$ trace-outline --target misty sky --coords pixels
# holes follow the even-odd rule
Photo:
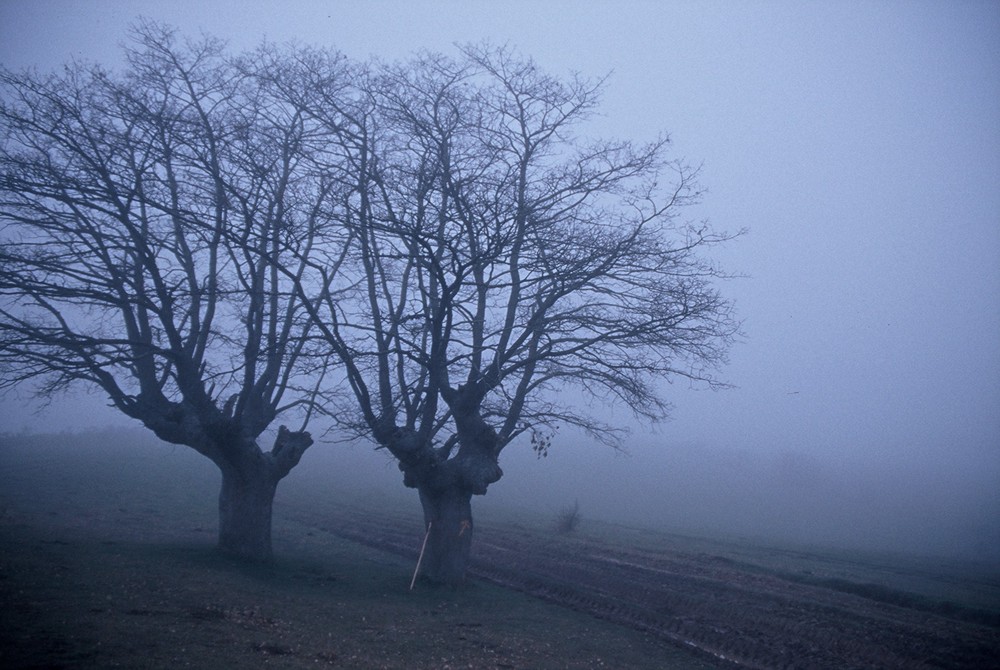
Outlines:
[[[652,505],[655,514],[679,514],[674,503],[725,479],[727,488],[702,507],[741,508],[741,491],[756,491],[771,506],[761,488],[797,487],[848,500],[841,523],[850,527],[857,505],[879,505],[876,490],[891,490],[890,503],[990,537],[1000,547],[1000,264],[1000,2],[668,2],[339,1],[297,2],[0,0],[0,60],[6,67],[51,69],[74,57],[116,65],[129,23],[139,14],[172,24],[193,37],[204,31],[227,39],[234,51],[268,40],[333,46],[353,57],[401,58],[422,48],[451,52],[453,43],[486,40],[513,45],[552,73],[612,74],[594,133],[643,140],[668,131],[678,154],[699,165],[708,194],[688,215],[727,230],[750,229],[748,234],[714,256],[727,271],[747,275],[722,286],[746,324],[722,377],[737,388],[715,393],[678,383],[667,390],[675,407],[671,423],[635,434],[627,460],[569,435],[544,462],[501,461],[509,476],[493,487],[499,497],[550,476],[575,481],[613,511],[622,481],[643,476],[650,487],[673,487]],[[38,418],[15,399],[4,400],[0,432],[74,427],[115,420],[97,396],[81,404],[62,399]]]

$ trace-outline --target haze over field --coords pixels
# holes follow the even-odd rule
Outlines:
[[[704,202],[686,213],[722,229],[750,231],[714,256],[727,271],[747,276],[722,285],[744,320],[744,333],[721,377],[736,387],[717,393],[679,383],[668,389],[674,420],[656,428],[637,425],[625,457],[569,431],[558,436],[547,459],[537,460],[526,443],[504,451],[504,476],[477,505],[534,508],[552,513],[578,499],[585,516],[677,528],[821,543],[1000,558],[1000,8],[994,2],[586,2],[312,2],[41,2],[0,2],[0,64],[51,70],[74,58],[117,64],[130,22],[141,15],[171,24],[194,38],[204,31],[225,38],[236,51],[265,39],[336,47],[352,57],[397,59],[423,48],[450,53],[454,42],[510,43],[554,74],[612,75],[592,133],[644,140],[669,131],[678,155],[703,166]],[[125,422],[83,389],[35,415],[27,396],[3,399],[0,432],[45,432]],[[337,479],[342,462],[363,463],[373,490],[417,502],[392,464],[360,445],[319,444],[307,453],[301,468]],[[634,421],[625,409],[593,407],[624,425]],[[637,509],[632,492],[644,493]]]

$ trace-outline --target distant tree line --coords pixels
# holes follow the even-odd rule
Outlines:
[[[166,26],[137,24],[121,71],[75,62],[56,75],[0,70],[0,387],[31,384],[45,397],[81,384],[99,388],[113,406],[169,442],[189,446],[213,461],[222,473],[219,538],[222,550],[256,560],[271,556],[271,509],[276,487],[313,441],[306,429],[317,417],[388,450],[399,463],[405,485],[418,490],[428,533],[424,572],[435,581],[457,583],[463,578],[473,535],[471,500],[500,478],[499,454],[517,440],[544,454],[560,425],[577,427],[615,446],[626,436],[576,399],[613,401],[654,422],[667,416],[662,382],[682,377],[711,385],[739,324],[714,284],[722,274],[702,253],[731,236],[680,218],[681,210],[698,199],[697,171],[670,155],[666,137],[645,144],[584,137],[584,124],[598,108],[604,81],[552,77],[509,48],[480,45],[459,48],[455,57],[423,52],[402,63],[356,62],[332,50],[268,45],[231,57],[217,39],[186,41]],[[284,422],[269,450],[257,441],[281,416]]]

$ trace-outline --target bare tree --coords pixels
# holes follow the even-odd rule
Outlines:
[[[715,385],[714,375],[737,328],[728,304],[712,285],[721,274],[701,253],[729,237],[678,219],[680,209],[698,198],[696,171],[669,157],[666,138],[642,146],[622,141],[586,140],[573,134],[598,106],[602,82],[553,79],[507,49],[470,47],[456,60],[429,53],[397,66],[373,64],[349,91],[332,85],[316,52],[302,53],[282,89],[331,135],[331,169],[344,186],[333,208],[351,236],[350,283],[355,292],[348,304],[316,286],[333,286],[331,275],[314,266],[310,306],[320,332],[345,368],[353,392],[353,412],[337,413],[346,426],[373,438],[397,459],[406,485],[418,489],[429,534],[424,573],[433,580],[456,584],[464,578],[473,532],[471,501],[502,476],[498,458],[504,448],[526,433],[537,450],[547,449],[556,426],[572,424],[613,445],[623,438],[622,428],[604,424],[564,392],[571,387],[603,402],[610,397],[655,422],[668,414],[660,383],[678,376]]]
[[[0,71],[3,101],[0,114],[0,387],[34,383],[42,397],[84,385],[101,390],[115,409],[140,422],[163,440],[191,447],[213,461],[221,471],[219,546],[227,552],[254,560],[271,556],[271,510],[276,487],[313,442],[305,423],[320,406],[317,384],[326,371],[329,354],[311,345],[312,320],[295,296],[296,278],[308,267],[326,196],[336,186],[315,171],[309,156],[314,139],[300,114],[225,55],[218,41],[181,42],[171,30],[150,23],[137,26],[120,75],[95,66],[71,64],[58,76]],[[300,429],[281,427],[267,452],[257,441],[280,414],[297,413]]]

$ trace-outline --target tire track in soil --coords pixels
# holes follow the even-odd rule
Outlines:
[[[873,601],[822,587],[795,582],[719,557],[674,551],[656,552],[608,546],[596,540],[545,542],[533,534],[493,527],[478,533],[469,573],[473,576],[563,606],[639,630],[715,660],[720,666],[765,670],[775,668],[873,668],[917,670],[921,668],[999,668],[1000,630]],[[340,537],[416,560],[420,540],[412,518],[380,515],[376,519],[359,509],[345,509],[325,514],[326,524],[316,524],[315,516],[299,518],[301,522]]]

